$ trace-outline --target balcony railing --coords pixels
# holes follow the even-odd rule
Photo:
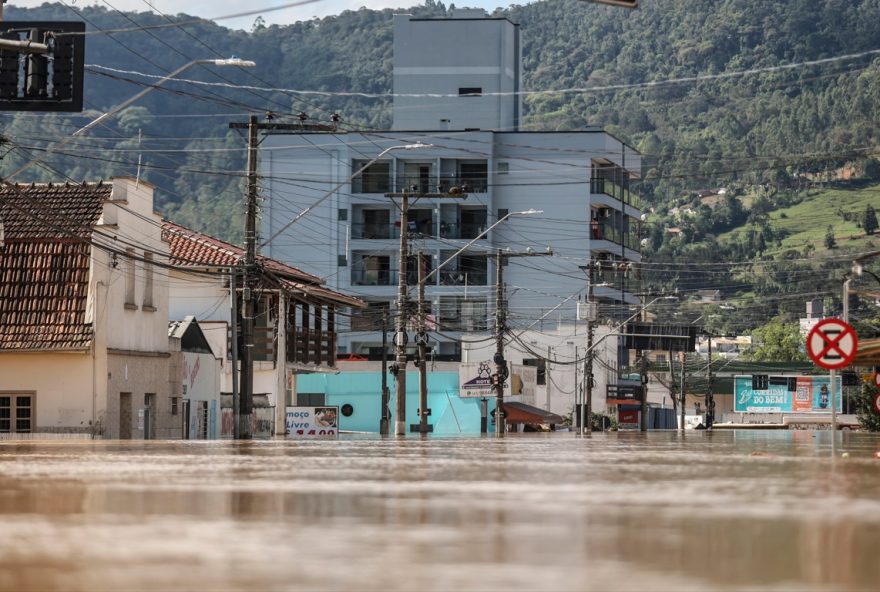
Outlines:
[[[335,365],[336,336],[335,332],[308,330],[302,329],[289,332],[287,340],[287,361],[292,363],[319,364]],[[276,332],[274,328],[260,327],[254,327],[254,337],[253,358],[255,362],[274,362],[276,357]],[[230,346],[228,356],[231,360],[231,328],[229,328],[227,335]],[[239,332],[239,352],[245,346]]]
[[[298,329],[290,332],[287,345],[287,362],[294,363],[335,366],[336,356],[336,332],[320,331],[305,329]]]
[[[467,223],[452,223],[440,222],[440,238],[465,239],[474,239],[487,229],[487,224]],[[483,239],[487,238],[485,235]]]
[[[351,235],[352,239],[394,239],[399,238],[399,226],[392,223],[353,223],[351,226]]]
[[[459,270],[455,271],[441,270],[439,273],[440,284],[446,286],[483,286],[488,285],[488,271],[463,271]]]
[[[611,224],[599,224],[592,226],[591,237],[596,240],[606,240],[624,246],[629,249],[639,252],[641,248],[639,235],[631,231],[622,231]]]
[[[613,198],[631,206],[637,209],[642,209],[641,201],[636,193],[609,178],[599,177],[591,178],[591,194],[603,194]]]
[[[357,286],[389,286],[396,285],[398,281],[398,275],[397,270],[367,270],[354,268],[351,272],[351,284]]]
[[[476,177],[452,175],[400,175],[395,179],[393,192],[434,193],[447,194],[452,187],[458,187],[467,193],[486,193],[488,189],[488,179],[484,177]]]

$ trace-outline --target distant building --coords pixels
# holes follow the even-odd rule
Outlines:
[[[340,320],[339,352],[375,358],[381,347],[382,317],[394,319],[399,267],[400,232],[409,234],[412,255],[406,263],[409,285],[417,283],[416,251],[426,254],[428,273],[508,213],[536,209],[544,213],[508,219],[432,276],[426,291],[436,332],[434,354],[438,359],[459,360],[462,354],[459,339],[464,333],[488,330],[494,313],[495,251],[501,249],[544,251],[549,245],[557,256],[509,262],[504,271],[511,315],[534,319],[553,309],[553,323],[572,324],[576,318],[576,300],[562,301],[585,287],[586,276],[578,267],[595,261],[594,295],[603,304],[639,305],[632,263],[640,261],[641,206],[629,183],[641,174],[641,155],[619,138],[599,129],[547,132],[521,131],[521,71],[519,27],[505,18],[488,18],[483,11],[456,11],[451,18],[394,17],[394,123],[391,131],[339,133],[272,134],[265,139],[262,160],[266,190],[261,233],[264,238],[275,237],[263,250],[266,255],[325,279],[335,291],[358,294],[369,306]],[[406,227],[402,228],[398,207],[386,194],[404,192],[415,195]],[[343,187],[294,225],[282,231],[292,215],[319,201],[340,181]],[[466,200],[442,199],[423,194],[447,194],[455,188],[467,194]],[[399,148],[418,142],[432,145],[415,151]],[[350,181],[345,180],[369,163],[365,171]]]
[[[169,337],[171,341],[171,352],[172,374],[178,376],[178,381],[174,384],[172,392],[172,415],[180,415],[182,435],[183,439],[216,439],[220,438],[221,362],[214,354],[197,321],[191,315],[180,321],[172,321],[169,325]]]

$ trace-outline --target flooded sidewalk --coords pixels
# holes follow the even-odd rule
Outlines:
[[[832,460],[830,432],[718,432],[597,434],[581,439],[572,434],[510,434],[502,438],[381,438],[364,436],[312,442],[0,441],[0,590],[696,590],[719,589],[813,590],[875,590],[880,579],[880,436],[854,433],[838,435],[838,457]]]

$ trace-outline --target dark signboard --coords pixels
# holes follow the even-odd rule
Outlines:
[[[625,348],[633,350],[641,350],[680,351],[691,352],[695,350],[698,327],[691,325],[681,325],[657,323],[628,323],[624,329]]]
[[[38,111],[81,112],[83,107],[83,87],[85,31],[85,22],[2,21],[0,25],[0,110],[13,111]],[[30,44],[34,47],[45,46],[45,51],[36,52],[26,48]]]

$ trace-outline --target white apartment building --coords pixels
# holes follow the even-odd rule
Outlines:
[[[639,262],[641,210],[628,184],[641,173],[640,153],[609,133],[593,128],[567,131],[520,131],[520,47],[518,26],[504,18],[487,18],[482,11],[457,11],[452,18],[429,19],[394,16],[394,130],[373,132],[272,134],[266,138],[261,151],[264,196],[261,234],[264,239],[278,235],[262,249],[262,253],[325,279],[329,288],[358,296],[371,305],[340,321],[339,352],[368,356],[380,351],[383,310],[393,326],[398,279],[400,231],[408,233],[411,253],[424,252],[430,271],[507,214],[534,209],[543,213],[510,217],[432,276],[426,291],[436,329],[434,355],[439,359],[459,360],[462,333],[492,329],[495,275],[493,256],[498,249],[542,252],[551,247],[553,257],[510,258],[503,269],[511,326],[525,327],[542,316],[544,325],[570,325],[576,318],[577,294],[586,294],[586,275],[580,267],[601,259],[603,268],[594,274],[594,295],[600,302],[638,304],[631,262]],[[385,194],[405,192],[410,195],[409,222],[401,229],[399,201]],[[410,286],[418,281],[414,255],[406,264]],[[467,199],[441,198],[456,187],[466,190]],[[318,202],[308,215],[284,230],[291,218]],[[402,148],[417,143],[431,145],[418,149]],[[360,175],[353,174],[378,157]],[[341,182],[341,188],[324,199]]]

